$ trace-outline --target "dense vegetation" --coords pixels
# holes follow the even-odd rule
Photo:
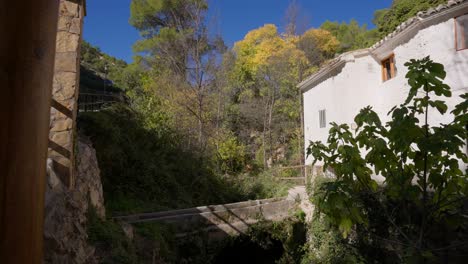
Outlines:
[[[412,60],[405,64],[409,70],[406,76],[410,89],[406,101],[390,110],[391,120],[385,124],[381,122],[379,116],[369,107],[362,109],[355,119],[357,126],[356,132],[352,132],[347,124],[332,124],[327,144],[312,142],[307,151],[317,161],[322,161],[326,170],[331,170],[337,179],[324,182],[314,193],[314,203],[332,227],[341,231],[345,238],[351,234],[355,236],[350,244],[356,246],[363,259],[368,260],[384,257],[387,263],[427,263],[462,263],[463,258],[468,252],[468,226],[466,205],[468,192],[467,172],[461,170],[459,162],[468,163],[465,147],[467,138],[466,125],[468,121],[468,94],[462,94],[458,105],[450,112],[453,122],[432,126],[428,122],[429,115],[439,114],[446,115],[448,107],[444,99],[452,96],[449,86],[443,82],[446,75],[443,65],[435,63],[427,57],[420,60]],[[380,187],[372,176],[375,174],[382,176],[386,184]]]
[[[115,85],[116,87],[125,88],[126,86],[122,81],[125,75],[125,71],[128,66],[128,64],[124,61],[111,56],[103,52],[98,48],[85,41],[81,42],[81,56],[80,63],[82,67],[85,71],[85,76],[81,76],[81,79],[88,77],[92,78],[91,74],[94,74],[102,78],[107,78],[112,81],[116,83]]]
[[[441,4],[445,4],[448,2],[445,0],[395,0],[392,4],[390,8],[378,10],[374,13],[374,18],[373,22],[376,26],[379,38],[383,37],[394,31],[396,27],[405,21],[412,17],[416,16],[418,12],[427,10],[432,7],[435,7]]]
[[[330,21],[325,22],[319,27],[332,33],[338,40],[340,42],[339,53],[368,47],[392,32],[402,23],[414,16],[420,11],[424,11],[432,7],[435,7],[440,4],[446,4],[447,0],[394,0],[391,6],[388,8],[375,11],[374,16],[373,23],[376,27],[372,29],[368,29],[367,24],[359,25],[357,21],[353,19],[348,23],[344,22]]]
[[[154,211],[236,201],[277,196],[286,194],[287,185],[283,184],[265,176],[249,177],[233,182],[229,182],[216,175],[210,168],[209,164],[200,167],[200,156],[193,152],[187,151],[181,143],[182,139],[177,133],[164,125],[164,115],[153,108],[153,116],[160,115],[158,120],[151,120],[159,125],[155,127],[145,126],[145,121],[141,114],[124,105],[115,105],[107,109],[97,112],[85,113],[80,116],[79,125],[83,133],[92,139],[97,152],[105,194],[106,208],[110,214],[121,213]]]

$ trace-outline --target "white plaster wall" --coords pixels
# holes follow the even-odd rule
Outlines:
[[[359,110],[366,106],[371,105],[383,121],[388,121],[387,113],[394,106],[403,102],[407,95],[409,87],[405,77],[407,70],[403,64],[411,59],[419,59],[429,55],[435,61],[443,64],[447,73],[445,81],[451,88],[453,95],[448,101],[449,109],[461,101],[458,95],[468,92],[468,50],[456,51],[454,45],[454,19],[420,30],[410,41],[394,49],[396,71],[396,77],[385,82],[381,80],[381,63],[369,55],[361,58],[357,58],[354,62],[348,62],[339,74],[326,80],[304,93],[304,125],[305,149],[310,141],[326,141],[331,122],[352,124],[355,116]],[[430,124],[449,123],[452,118],[447,116],[443,117],[435,113],[430,113]],[[327,126],[319,129],[319,113],[320,109],[326,109]],[[311,164],[312,158],[308,157],[305,164]]]

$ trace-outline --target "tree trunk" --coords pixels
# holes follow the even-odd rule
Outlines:
[[[273,158],[273,149],[272,151],[273,146],[272,129],[271,130],[272,121],[273,109],[275,102],[275,96],[274,93],[271,99],[271,102],[268,113],[268,123],[269,141],[269,154],[270,158]]]

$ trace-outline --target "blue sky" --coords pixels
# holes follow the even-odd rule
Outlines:
[[[87,0],[87,14],[84,27],[84,39],[111,55],[131,63],[133,54],[131,48],[134,42],[140,38],[137,31],[128,24],[130,0]],[[248,31],[269,23],[277,25],[281,27],[284,23],[284,16],[289,0],[209,0],[210,6],[209,16],[213,18],[211,24],[217,24],[215,31],[221,33],[227,45],[231,47],[234,42],[243,38]],[[375,10],[389,7],[392,0],[297,0],[307,18],[308,27],[317,27],[326,20],[339,21],[348,21],[354,17],[360,24],[365,23],[372,27],[371,22]]]

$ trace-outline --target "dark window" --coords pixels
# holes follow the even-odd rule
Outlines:
[[[381,62],[382,66],[382,77],[383,81],[386,81],[394,77],[395,77],[394,54],[393,56],[392,54],[391,56]]]
[[[324,110],[319,110],[319,127],[321,128],[325,128],[326,126],[326,111]]]
[[[456,46],[456,50],[468,49],[468,14],[455,18],[455,32]]]

